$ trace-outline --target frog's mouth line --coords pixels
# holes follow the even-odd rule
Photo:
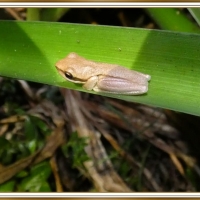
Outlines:
[[[81,83],[83,84],[87,81],[83,81],[77,78],[70,79],[65,76],[63,72],[63,74],[64,78],[68,80],[69,81],[76,83]]]

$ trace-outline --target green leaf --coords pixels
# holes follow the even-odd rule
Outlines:
[[[8,181],[0,185],[0,192],[12,192],[14,190],[15,182],[16,181],[11,180],[9,181]]]
[[[186,15],[178,9],[174,8],[148,8],[147,11],[150,15],[155,21],[159,26],[161,28],[167,30],[178,31],[194,33],[200,33],[200,30],[198,26],[186,17]]]
[[[32,20],[36,21],[39,21],[40,19],[40,12],[41,8],[27,8],[27,21],[34,21]]]
[[[56,21],[60,19],[69,9],[70,8],[27,8],[27,20],[30,21]]]
[[[0,50],[0,75],[14,78],[21,79],[63,87],[91,93],[95,92],[85,90],[79,85],[71,83],[63,79],[58,73],[55,67],[56,62],[71,52],[75,52],[88,59],[101,62],[117,64],[151,75],[152,78],[149,85],[149,90],[146,95],[136,96],[105,94],[102,95],[116,98],[128,101],[143,103],[159,107],[166,108],[196,115],[200,115],[200,84],[200,69],[199,65],[200,35],[196,34],[141,29],[104,26],[41,22],[28,22],[0,21],[0,27],[1,31],[0,36],[1,49]]]
[[[41,10],[41,18],[39,18],[43,21],[57,21],[71,8],[65,8],[61,7],[63,8],[46,8]]]
[[[37,147],[37,145],[38,141],[36,140],[32,140],[27,142],[27,147],[31,153],[34,153],[36,151]]]
[[[65,156],[69,158],[70,157],[72,157],[73,161],[73,167],[79,167],[83,165],[83,161],[84,162],[90,159],[86,153],[84,149],[87,144],[88,137],[79,137],[77,132],[74,132],[74,133],[70,135],[70,138],[67,144],[62,145],[62,150]]]
[[[38,192],[47,192],[51,191],[51,189],[47,181],[51,173],[51,168],[48,162],[43,162],[41,163],[40,163],[31,168],[31,171],[29,176],[23,179],[19,185],[19,190],[21,191]]]
[[[31,117],[27,117],[25,121],[24,128],[24,133],[27,139],[29,140],[33,140],[37,138],[38,136],[38,131],[35,123],[32,123],[34,122],[30,119],[32,119]]]
[[[45,161],[43,162],[42,162],[36,165],[31,168],[31,174],[34,175],[38,175],[36,176],[40,177],[41,180],[45,180],[50,176],[51,172],[51,167],[49,163]]]
[[[23,170],[19,172],[15,175],[15,177],[20,178],[26,177],[28,174],[29,173],[25,170]]]
[[[10,148],[10,146],[11,146],[9,141],[3,137],[0,137],[0,148],[1,146],[0,152],[4,150],[2,149],[6,150],[5,149]]]
[[[200,8],[188,8],[189,11],[200,27]]]

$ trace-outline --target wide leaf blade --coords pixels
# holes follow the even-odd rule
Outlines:
[[[55,64],[58,60],[64,57],[71,52],[75,52],[84,57],[96,61],[117,64],[151,75],[152,78],[149,85],[149,90],[146,95],[134,96],[103,94],[103,95],[130,101],[138,102],[188,113],[196,115],[200,115],[200,69],[199,65],[200,35],[196,34],[141,29],[90,25],[58,23],[42,22],[26,22],[0,21],[0,75],[14,78],[21,79],[63,87],[84,91],[81,86],[65,81],[56,71]]]

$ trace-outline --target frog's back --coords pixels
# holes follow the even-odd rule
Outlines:
[[[126,68],[118,65],[110,64],[106,64],[102,63],[101,65],[101,69],[104,69],[103,75],[105,75],[113,77],[126,79],[135,82],[145,82],[145,83],[151,79],[150,75],[145,74],[132,70]]]

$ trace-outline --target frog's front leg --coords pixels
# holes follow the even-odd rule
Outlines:
[[[148,91],[148,79],[145,84],[145,82],[139,83],[141,82],[136,82],[121,78],[117,77],[103,76],[99,76],[97,81],[94,85],[93,90],[97,92],[102,92],[120,94],[133,95],[137,95],[145,93]]]
[[[94,76],[90,78],[84,83],[83,88],[87,90],[93,90],[93,89],[96,85],[98,81],[99,77],[98,79],[98,76]]]

